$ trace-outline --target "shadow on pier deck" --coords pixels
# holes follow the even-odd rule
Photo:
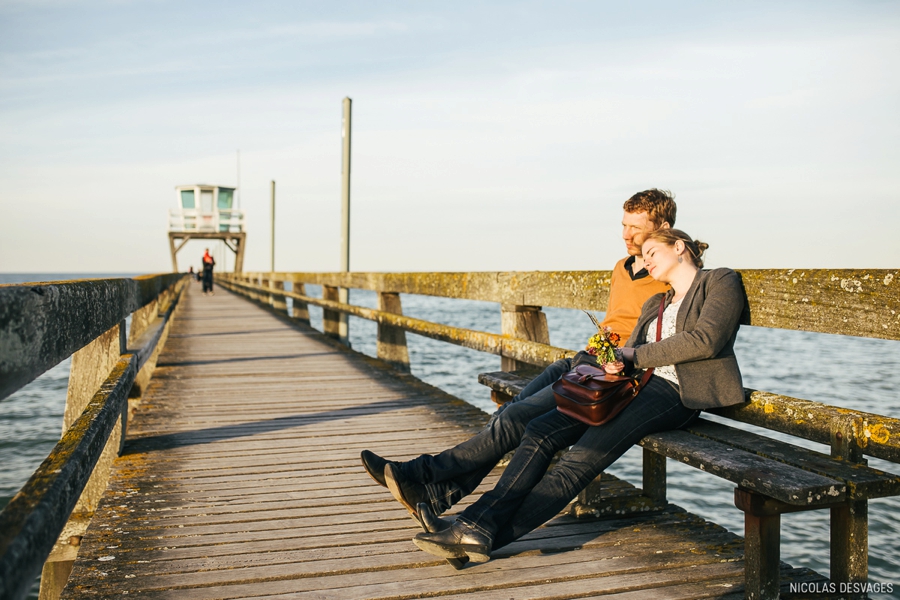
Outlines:
[[[218,598],[270,597],[363,598],[562,598],[608,596],[618,598],[743,598],[742,538],[675,506],[654,514],[592,521],[561,517],[497,553],[491,562],[458,571],[416,548],[410,540],[419,529],[385,489],[376,486],[359,465],[359,451],[369,447],[398,460],[445,448],[466,438],[486,420],[483,412],[378,361],[344,349],[316,331],[292,324],[225,290],[206,298],[192,284],[178,311],[157,368],[129,430],[124,452],[115,462],[108,489],[84,539],[63,597]],[[819,581],[819,574],[782,565],[782,590],[792,581]]]

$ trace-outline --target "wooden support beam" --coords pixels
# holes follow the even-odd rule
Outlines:
[[[128,345],[133,347],[135,340],[143,334],[158,316],[159,306],[158,299],[141,308],[132,313],[131,326],[128,337]],[[130,394],[130,398],[138,399],[146,388],[155,368],[158,352],[155,352],[149,364],[145,365],[137,375],[134,385]],[[132,411],[136,404],[130,401],[129,411]]]
[[[175,250],[176,253],[182,249],[192,238],[193,237],[189,234],[185,234],[180,244],[179,243]]]
[[[235,250],[236,254],[234,271],[237,273],[243,272],[243,265],[246,242],[246,233],[234,234]]]
[[[268,292],[261,293],[259,299],[261,303],[272,307],[274,300],[273,293],[266,291]],[[260,286],[264,288],[271,288],[270,284],[270,280],[265,276],[261,276],[259,283]]]
[[[340,312],[333,310],[323,309],[323,332],[327,335],[336,339],[340,339]],[[339,288],[332,286],[323,286],[323,299],[335,302],[339,302]]]
[[[309,325],[310,321],[309,312],[307,303],[296,298],[292,298],[292,317],[297,320]],[[292,282],[292,292],[299,295],[304,296],[306,295],[304,284],[296,281]]]
[[[169,236],[170,248],[170,252],[172,264],[172,272],[178,272],[177,259],[177,252],[178,250],[175,245],[175,237],[170,232]]]
[[[272,305],[274,309],[280,312],[285,313],[287,309],[286,297],[282,294],[276,293],[273,294],[273,300]],[[270,280],[270,287],[275,290],[283,291],[285,288],[284,281],[278,280],[279,281]]]
[[[406,372],[410,372],[410,364],[405,331],[387,324],[379,323],[377,337],[377,357],[390,363],[399,370]],[[378,294],[378,310],[395,314],[402,315],[402,309],[400,295],[396,293],[382,292]]]
[[[527,340],[549,345],[549,332],[546,317],[540,306],[534,306],[501,304],[501,331],[502,335],[518,339]],[[505,355],[501,355],[501,371],[514,371],[521,367],[527,366],[527,363],[520,364],[517,360]]]

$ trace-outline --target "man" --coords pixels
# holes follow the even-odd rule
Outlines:
[[[206,248],[202,260],[202,286],[204,295],[210,294],[210,295],[214,294],[213,289],[213,269],[215,265],[215,261],[210,253],[208,248]]]
[[[417,503],[425,502],[436,516],[441,514],[474,490],[505,454],[518,446],[527,425],[533,419],[555,409],[555,400],[550,385],[572,368],[571,359],[562,359],[549,366],[518,395],[495,412],[485,429],[468,440],[437,455],[422,455],[408,462],[391,462],[367,450],[361,453],[362,465],[377,483],[388,488],[394,496],[427,531],[429,527],[419,518]],[[620,335],[623,347],[632,332],[645,301],[653,295],[667,290],[668,286],[652,279],[645,270],[641,249],[646,234],[657,229],[671,227],[675,223],[676,207],[672,194],[665,191],[650,189],[632,196],[623,206],[622,234],[628,256],[618,261],[612,273],[607,312],[602,324]]]

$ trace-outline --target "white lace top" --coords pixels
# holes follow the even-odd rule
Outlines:
[[[684,298],[672,303],[664,310],[661,334],[661,339],[665,339],[675,334],[677,312]],[[678,385],[678,378],[675,369],[673,365],[655,367],[654,374],[672,382]],[[656,341],[656,337],[657,319],[655,317],[650,323],[647,329],[646,338],[646,342],[650,343]]]

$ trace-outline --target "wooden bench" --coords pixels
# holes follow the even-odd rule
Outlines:
[[[660,509],[666,505],[666,458],[670,458],[735,483],[734,503],[745,515],[745,582],[747,599],[779,598],[780,514],[828,508],[831,512],[831,581],[836,582],[864,582],[867,577],[868,546],[867,501],[872,498],[900,495],[900,477],[868,467],[863,453],[900,463],[894,444],[879,444],[873,437],[889,440],[900,431],[899,420],[746,389],[748,404],[710,412],[729,418],[818,442],[831,443],[831,456],[702,417],[688,428],[649,435],[639,443],[643,448],[643,493],[613,505],[593,492],[590,485],[579,497],[573,508],[575,517]],[[520,392],[535,375],[535,371],[481,373],[477,380],[491,389],[494,402],[504,403]]]

